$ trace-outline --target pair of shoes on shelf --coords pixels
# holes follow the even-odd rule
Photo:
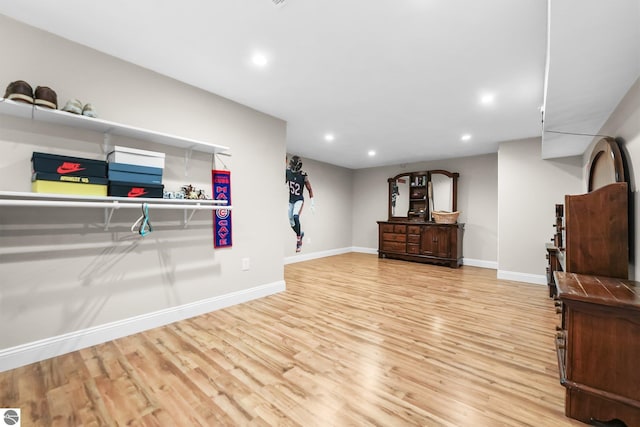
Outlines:
[[[93,118],[97,118],[97,114],[91,103],[83,105],[81,101],[77,99],[70,99],[65,105],[62,109],[64,111]]]
[[[49,87],[45,86],[37,86],[35,92],[28,83],[22,80],[16,80],[18,81],[11,82],[6,89],[4,98],[19,102],[27,103],[53,109],[57,109],[57,95],[55,91]]]

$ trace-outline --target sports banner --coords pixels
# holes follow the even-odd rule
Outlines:
[[[231,210],[227,209],[216,209],[213,214],[213,219],[214,225],[213,229],[214,235],[214,248],[232,247],[232,225]],[[216,200],[227,200],[227,205],[231,205],[230,171],[226,170],[212,170],[212,186],[213,198]]]

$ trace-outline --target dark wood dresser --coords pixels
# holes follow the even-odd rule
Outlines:
[[[556,344],[561,384],[566,388],[565,411],[567,416],[588,423],[593,420],[608,421],[615,419],[621,420],[628,426],[640,426],[640,283],[622,279],[558,271],[554,273],[558,298],[561,302],[561,323],[556,339]]]
[[[566,416],[597,425],[621,425],[597,423],[620,420],[628,426],[640,426],[640,304],[638,283],[628,280],[630,250],[630,218],[634,218],[632,194],[629,190],[626,162],[617,141],[605,136],[594,147],[588,169],[588,193],[565,196],[564,205],[556,205],[555,234],[546,248],[548,262],[547,275],[550,296],[555,298],[556,311],[561,317],[556,342],[561,383],[566,389],[565,410]]]
[[[407,221],[378,221],[379,235],[378,256],[405,260],[446,265],[455,268],[462,264],[462,237],[464,225],[460,223],[450,224],[443,224]]]

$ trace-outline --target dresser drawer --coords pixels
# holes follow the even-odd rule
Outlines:
[[[394,230],[394,226],[395,225],[386,223],[384,224],[380,224],[380,230],[384,233],[392,233]]]
[[[407,242],[410,243],[415,244],[419,244],[420,242],[420,235],[418,234],[409,234],[407,237]]]
[[[406,242],[406,234],[387,233],[383,233],[383,241],[402,242]]]
[[[403,242],[384,241],[383,243],[382,241],[382,250],[385,251],[399,252],[403,253],[406,252],[406,247],[407,245]]]
[[[384,233],[406,233],[407,229],[407,225],[398,224],[386,223],[382,223],[384,224],[380,224],[380,230]],[[409,227],[412,228],[416,228],[420,229],[417,227]]]
[[[419,235],[421,227],[419,226],[408,226],[408,234],[414,234]]]
[[[419,254],[420,252],[420,248],[419,244],[414,244],[410,243],[408,244],[407,245],[407,253],[412,254]]]

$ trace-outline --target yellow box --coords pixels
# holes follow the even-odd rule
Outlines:
[[[105,196],[107,196],[107,185],[64,182],[40,180],[32,181],[32,192],[41,193],[65,194],[74,195]]]

